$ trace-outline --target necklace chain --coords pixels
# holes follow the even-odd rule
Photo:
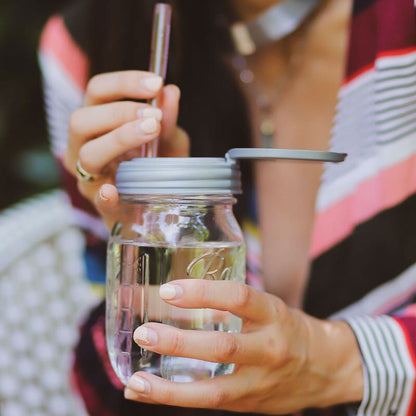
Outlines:
[[[261,146],[267,148],[273,148],[276,134],[276,127],[274,117],[274,111],[278,103],[281,99],[285,88],[296,72],[300,60],[299,56],[304,47],[300,48],[296,41],[295,50],[288,54],[285,67],[281,76],[277,83],[271,87],[261,87],[259,83],[256,79],[255,70],[249,67],[249,59],[253,59],[254,56],[248,58],[239,54],[235,54],[232,58],[232,64],[242,85],[258,111],[259,121],[257,131],[261,139]],[[284,39],[288,41],[291,39]]]
[[[240,81],[254,99],[254,103],[259,111],[260,120],[258,128],[261,139],[261,145],[268,148],[273,147],[276,133],[276,128],[273,113],[274,108],[283,89],[295,71],[299,61],[299,48],[296,53],[292,50],[288,55],[286,69],[278,84],[274,87],[271,95],[267,95],[257,82],[254,71],[249,68],[247,55],[255,56],[256,47],[272,42],[290,41],[290,36],[298,30],[308,18],[319,4],[320,0],[283,0],[283,2],[272,6],[256,19],[247,25],[241,22],[231,26],[231,35],[235,45],[235,54],[232,58],[232,65],[237,72]],[[304,32],[302,36],[304,46]]]

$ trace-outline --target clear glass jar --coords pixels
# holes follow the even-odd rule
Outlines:
[[[123,211],[120,219],[113,229],[108,246],[107,291],[106,329],[107,345],[112,365],[121,381],[126,384],[131,375],[138,370],[150,372],[173,381],[194,381],[232,372],[234,364],[213,363],[194,359],[161,355],[138,347],[132,337],[134,330],[145,322],[159,322],[185,329],[239,332],[241,328],[240,319],[229,313],[205,309],[184,309],[169,305],[159,298],[159,286],[175,279],[197,279],[245,281],[245,248],[241,230],[233,214],[232,205],[236,202],[231,194],[219,195],[125,195],[121,197]]]
[[[241,174],[238,164],[238,159],[276,160],[280,159],[339,162],[345,158],[345,154],[300,150],[250,148],[246,149],[232,149],[222,158],[137,158],[121,163],[116,173],[116,184],[123,207],[123,212],[110,237],[108,247],[106,328],[107,346],[112,365],[121,381],[126,384],[132,373],[141,370],[150,372],[173,381],[193,381],[233,372],[233,364],[214,363],[179,357],[164,356],[138,347],[133,340],[133,331],[145,322],[159,322],[185,329],[239,332],[241,328],[241,320],[227,312],[204,309],[183,309],[171,306],[161,300],[159,296],[160,285],[176,279],[200,279],[245,281],[245,249],[241,230],[233,215],[232,206],[235,202],[233,195],[241,193]]]

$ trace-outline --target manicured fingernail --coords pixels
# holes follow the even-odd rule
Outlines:
[[[139,134],[140,133],[151,134],[156,132],[158,128],[159,123],[156,119],[152,117],[147,117],[149,118],[145,118],[141,121],[140,121],[137,129]]]
[[[147,89],[152,92],[157,92],[161,88],[163,81],[161,77],[159,76],[148,76],[150,77],[146,77],[141,80],[142,85]]]
[[[126,388],[124,391],[124,397],[129,400],[133,400],[137,399],[137,393],[131,389],[130,388]]]
[[[136,375],[133,375],[130,379],[128,383],[128,389],[126,390],[130,389],[136,392],[141,394],[150,392],[150,385],[147,381]]]
[[[179,298],[182,295],[183,291],[181,287],[176,285],[170,284],[165,284],[160,287],[159,292],[161,298],[163,299],[170,300]]]
[[[157,333],[154,331],[146,327],[140,327],[135,330],[134,335],[134,339],[137,343],[141,345],[152,346],[156,344],[157,342]]]
[[[99,198],[104,201],[108,201],[109,199],[109,197],[105,194],[105,190],[102,188],[100,188],[99,193]]]
[[[142,109],[137,110],[137,114],[138,118],[149,117],[154,117],[156,120],[161,121],[162,119],[162,111],[158,108],[146,108]]]

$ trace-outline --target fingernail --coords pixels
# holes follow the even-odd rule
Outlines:
[[[130,389],[136,392],[141,394],[150,392],[150,386],[148,382],[140,377],[136,375],[133,375],[130,379],[128,383],[128,387],[127,392],[129,388]]]
[[[141,121],[139,122],[138,129],[137,128],[139,134],[140,133],[151,134],[156,132],[158,128],[159,123],[158,122],[154,117],[148,117],[150,118],[145,118]]]
[[[135,330],[134,335],[134,340],[139,344],[148,346],[152,346],[156,344],[157,342],[157,333],[154,331],[146,327],[140,327]]]
[[[161,121],[162,119],[162,111],[158,108],[146,108],[142,109],[137,110],[137,114],[138,118],[149,117],[154,117],[156,120]]]
[[[110,198],[106,196],[105,193],[104,189],[102,188],[100,188],[99,193],[99,198],[104,201],[108,201],[109,199]]]
[[[150,77],[146,77],[141,80],[142,85],[147,89],[152,92],[157,92],[161,88],[163,81],[161,77],[159,76],[148,76]]]
[[[160,287],[159,292],[161,298],[164,299],[170,300],[179,298],[182,295],[183,291],[181,287],[176,285],[170,284],[165,284]]]
[[[124,397],[129,400],[133,400],[137,399],[137,393],[131,389],[130,388],[126,388],[124,391]]]

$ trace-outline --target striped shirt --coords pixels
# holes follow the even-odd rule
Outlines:
[[[332,151],[347,152],[349,156],[343,164],[329,164],[325,167],[316,204],[316,214],[311,249],[312,266],[304,301],[304,309],[312,315],[323,318],[346,320],[354,331],[362,353],[365,381],[363,401],[355,406],[336,407],[330,414],[384,415],[415,415],[416,323],[416,307],[413,303],[416,295],[416,17],[414,0],[355,0],[351,19],[348,63],[344,82],[340,89],[330,145]],[[44,82],[45,99],[52,151],[60,160],[65,149],[70,112],[81,106],[88,75],[88,59],[73,39],[60,16],[54,16],[46,25],[41,39],[39,56]],[[73,379],[91,415],[134,415],[150,406],[125,401],[122,397],[121,385],[111,368],[106,354],[104,331],[104,308],[101,304],[87,319],[81,331],[81,338],[76,350]],[[88,232],[90,245],[106,239],[108,232],[90,205],[77,194],[75,180],[63,170],[65,184],[71,196],[79,223]],[[260,288],[261,255],[258,230],[251,225],[245,228],[248,251],[248,280]],[[190,410],[172,408],[172,413],[192,414]],[[198,410],[198,414],[210,413]]]

